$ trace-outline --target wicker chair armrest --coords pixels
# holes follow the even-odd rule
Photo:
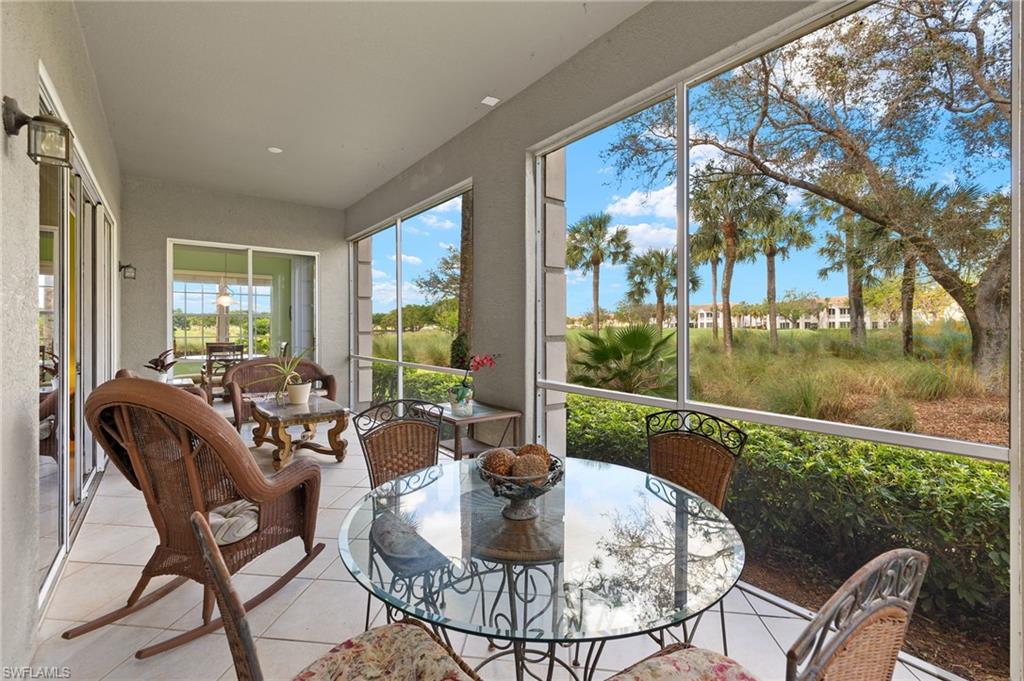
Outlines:
[[[264,479],[264,484],[256,486],[249,490],[247,495],[253,502],[264,503],[272,501],[288,493],[301,486],[305,488],[306,494],[307,508],[317,508],[319,498],[320,480],[320,466],[313,461],[306,460],[294,462],[272,476]]]
[[[224,385],[225,392],[229,398],[232,408],[236,430],[240,429],[242,420],[241,416],[242,412],[242,387],[234,381],[230,381]]]
[[[327,399],[336,400],[337,396],[337,382],[334,375],[328,374],[321,377],[322,385],[326,392]]]

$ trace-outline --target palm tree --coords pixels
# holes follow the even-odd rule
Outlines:
[[[611,215],[607,213],[597,213],[584,216],[569,228],[567,236],[566,257],[568,266],[583,273],[592,272],[593,321],[592,328],[595,334],[600,332],[600,307],[599,302],[600,268],[603,263],[619,264],[627,261],[631,254],[632,249],[626,229],[622,227],[610,231]]]
[[[672,334],[663,334],[651,324],[634,324],[629,326],[608,328],[603,334],[584,332],[579,335],[585,341],[572,361],[572,382],[579,385],[597,387],[628,393],[675,397],[675,369],[674,338]]]
[[[677,293],[676,283],[678,262],[676,248],[658,250],[652,249],[633,256],[629,261],[627,271],[628,289],[626,295],[627,300],[634,304],[640,304],[653,293],[655,300],[655,310],[656,324],[660,332],[664,330],[665,307],[666,299],[675,300]]]
[[[775,219],[762,223],[756,227],[752,235],[753,246],[766,258],[767,288],[767,305],[770,346],[774,352],[778,349],[776,275],[776,258],[783,260],[787,259],[792,251],[807,248],[814,242],[814,236],[804,218],[798,214],[780,212]]]
[[[718,341],[718,305],[717,301],[718,289],[718,267],[722,259],[723,250],[722,231],[715,225],[708,226],[701,224],[697,230],[689,237],[690,264],[706,264],[710,265],[712,308],[712,333],[714,341]]]
[[[733,162],[724,168],[716,168],[710,163],[695,175],[691,203],[694,217],[700,225],[721,230],[723,249],[722,302],[724,347],[727,354],[732,354],[733,340],[730,295],[733,272],[736,262],[751,256],[753,252],[743,244],[751,227],[774,219],[785,198],[783,191],[777,184],[740,162]]]

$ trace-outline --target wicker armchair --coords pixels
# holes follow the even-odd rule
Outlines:
[[[264,397],[277,391],[281,381],[281,374],[274,368],[280,358],[259,358],[242,361],[229,367],[224,373],[223,382],[226,395],[232,406],[236,430],[240,432],[242,424],[251,419],[251,402],[253,398]],[[302,359],[295,370],[303,379],[320,385],[319,391],[329,399],[335,400],[337,395],[337,383],[335,377],[327,373],[322,367],[310,360]]]
[[[909,549],[895,549],[874,558],[852,575],[822,607],[816,616],[787,653],[787,681],[858,681],[862,679],[891,680],[929,561],[925,554]]]
[[[725,420],[701,412],[686,410],[666,410],[645,416],[648,445],[648,468],[651,473],[693,491],[713,504],[719,509],[723,508],[736,462],[740,456],[747,437],[745,433]],[[719,600],[719,607],[724,651],[728,654],[724,601]],[[687,641],[691,640],[702,617],[702,612],[687,635]]]
[[[109,381],[93,391],[86,403],[86,419],[96,439],[128,481],[142,492],[160,540],[125,606],[63,633],[64,638],[73,638],[120,619],[156,601],[190,579],[204,586],[202,625],[136,652],[138,659],[174,648],[222,626],[219,619],[213,621],[214,584],[206,567],[189,521],[193,512],[200,512],[216,527],[217,539],[228,570],[232,573],[265,552],[293,538],[302,537],[305,554],[289,571],[245,604],[250,609],[267,599],[291,580],[323,550],[324,544],[314,542],[320,486],[320,468],[313,462],[298,462],[272,477],[264,477],[241,438],[207,403],[177,388],[154,381],[125,377]],[[172,574],[176,578],[144,597],[144,591],[153,577]]]
[[[481,681],[474,671],[453,651],[424,626],[414,619],[373,629],[335,647],[298,674],[296,678],[306,681],[353,681],[366,678],[425,678],[458,681]],[[232,586],[229,572],[210,527],[202,513],[195,512],[190,516],[193,530],[210,574],[239,681],[262,681],[263,677],[254,641],[246,617],[246,609]]]
[[[367,462],[372,489],[408,473],[437,464],[442,408],[432,403],[415,400],[395,400],[372,406],[354,417],[354,425]]]

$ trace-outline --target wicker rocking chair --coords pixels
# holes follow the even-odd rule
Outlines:
[[[305,555],[287,572],[245,604],[249,610],[267,599],[302,571],[325,547],[314,541],[320,485],[320,468],[313,462],[297,462],[271,477],[265,477],[235,430],[204,401],[172,386],[144,379],[124,377],[107,382],[95,390],[86,402],[86,419],[97,441],[128,481],[142,492],[160,540],[125,606],[64,632],[63,638],[70,639],[116,621],[155,602],[190,579],[204,586],[202,625],[135,652],[137,658],[144,658],[176,647],[223,626],[221,619],[212,619],[215,587],[189,521],[193,512],[200,512],[214,526],[226,567],[232,574],[265,552],[293,538],[302,537]],[[176,578],[150,593],[143,595],[151,579],[170,574]]]
[[[745,433],[725,420],[701,412],[685,410],[669,410],[652,413],[645,418],[648,441],[648,468],[651,473],[693,491],[722,510],[737,461],[741,454],[747,438]],[[718,602],[724,651],[728,655],[724,598]],[[687,642],[691,641],[703,615],[701,612],[686,636]]]

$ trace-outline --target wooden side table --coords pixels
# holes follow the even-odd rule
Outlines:
[[[437,403],[442,409],[442,420],[454,427],[454,438],[440,441],[440,446],[451,451],[455,460],[459,460],[464,457],[474,457],[494,446],[475,439],[475,426],[480,423],[500,421],[507,421],[498,446],[504,446],[506,438],[510,435],[511,446],[519,446],[519,432],[522,412],[472,401],[473,413],[468,416],[457,416],[453,414],[449,403]],[[466,435],[462,434],[463,426],[466,430]]]
[[[280,470],[289,460],[294,450],[304,448],[323,454],[334,456],[337,462],[341,462],[346,455],[347,442],[340,436],[348,426],[349,410],[338,403],[321,396],[312,395],[306,404],[294,405],[284,401],[280,402],[275,398],[252,402],[252,414],[257,426],[253,430],[254,445],[259,446],[268,441],[275,445],[273,464],[274,470]],[[334,422],[327,434],[328,447],[312,441],[317,431],[317,423]],[[304,426],[298,442],[293,440],[287,429],[296,425]]]

